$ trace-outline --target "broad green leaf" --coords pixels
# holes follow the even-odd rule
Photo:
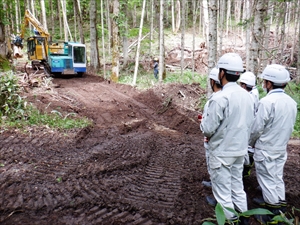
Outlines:
[[[259,215],[272,215],[273,213],[266,209],[260,208],[255,208],[257,209],[252,209],[244,212],[239,215],[244,216]]]
[[[207,221],[206,221],[201,225],[216,225],[214,223]]]
[[[224,225],[226,220],[225,214],[223,209],[220,203],[217,203],[216,208],[215,206],[215,211],[218,225]]]

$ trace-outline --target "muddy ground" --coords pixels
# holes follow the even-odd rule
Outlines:
[[[202,135],[197,120],[199,96],[203,91],[198,84],[186,85],[177,84],[161,85],[157,84],[151,89],[142,92],[133,87],[109,82],[99,77],[88,74],[81,78],[73,77],[52,79],[53,84],[47,88],[30,88],[26,94],[27,99],[43,111],[59,111],[64,117],[73,113],[88,117],[93,121],[93,125],[87,128],[64,131],[55,130],[45,127],[31,127],[26,131],[1,129],[0,138],[0,224],[144,224],[202,224],[204,220],[214,216],[214,208],[206,203],[205,196],[212,194],[210,188],[204,187],[201,182],[208,179]],[[284,174],[289,213],[292,213],[292,207],[300,208],[300,149],[299,140],[292,140],[288,146],[289,155]],[[249,209],[258,207],[253,203],[252,198],[260,195],[254,170],[250,177],[245,180],[245,189],[248,195]],[[257,224],[253,217],[250,224]]]

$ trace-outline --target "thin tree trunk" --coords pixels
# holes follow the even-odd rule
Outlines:
[[[95,0],[90,0],[90,40],[91,44],[90,57],[90,65],[93,71],[93,72],[97,72],[99,70],[100,66],[99,58],[98,45],[97,25],[97,1]]]
[[[228,38],[229,30],[229,25],[231,17],[230,8],[231,10],[231,0],[228,0],[227,3],[227,11],[226,15],[227,13],[226,20],[226,34]]]
[[[209,32],[209,22],[210,24],[208,13],[208,2],[207,0],[203,0],[202,2],[203,6],[203,25],[204,31],[203,35],[205,39],[205,43],[206,42],[208,46],[209,44],[209,36],[208,38]],[[213,26],[217,24],[216,22]],[[215,2],[215,0],[212,1]]]
[[[223,37],[224,35],[224,10],[220,10],[219,15],[219,30],[218,28],[219,36],[218,34],[219,38],[219,51],[220,55],[219,56],[223,55],[222,54]],[[221,0],[220,3],[220,7],[218,8],[222,9],[225,9],[226,7],[225,0]]]
[[[152,55],[152,46],[153,36],[154,28],[153,30],[154,16],[154,0],[151,0],[150,6],[151,4],[150,21],[150,35],[149,50],[149,55]]]
[[[61,14],[61,11],[60,0],[57,0],[57,13],[59,20],[59,25],[60,31],[59,29],[60,33],[60,38],[64,37],[63,36],[62,32],[63,28],[62,29],[63,25]]]
[[[138,40],[137,45],[136,56],[135,63],[135,67],[133,80],[133,84],[135,87],[136,83],[138,70],[139,62],[140,45],[141,41],[143,25],[143,23],[145,11],[146,0],[143,0],[142,12],[140,24]]]
[[[176,12],[177,10],[176,21],[175,32],[174,32],[176,35],[179,30],[180,28],[181,17],[180,19],[181,15],[180,9],[182,8],[180,6],[180,2],[181,1],[177,0],[176,5]]]
[[[171,0],[171,8],[172,22],[172,32],[175,33],[175,21],[174,6],[174,0]]]
[[[77,14],[75,4],[74,7],[73,11],[74,13],[74,18],[73,16],[74,20],[74,41],[77,42],[77,19],[78,15]]]
[[[81,43],[85,43],[83,28],[82,15],[81,9],[80,2],[79,0],[74,0],[73,3],[74,1],[74,6],[76,13],[78,16],[78,20],[77,20],[79,32],[80,37],[80,41]]]
[[[264,22],[265,26],[265,31],[263,37],[263,47],[261,51],[262,54],[261,55],[262,63],[261,61],[262,67],[263,68],[265,68],[269,62],[269,56],[268,51],[269,47],[270,33],[271,22],[270,17],[268,20]],[[267,1],[266,4],[267,12],[268,13],[263,16],[265,17],[270,14],[271,7],[269,7],[269,1]],[[259,72],[261,72],[260,70]]]
[[[51,22],[51,34],[52,34],[50,38],[52,38],[52,35],[55,34],[55,24],[54,13],[55,15],[53,8],[53,0],[50,0],[49,2],[50,8]]]
[[[300,59],[299,61],[300,57],[300,52],[298,48],[298,53],[297,58],[298,56],[297,65],[297,69],[298,67],[297,72],[296,83],[299,84],[300,82],[300,68],[299,70],[300,66]],[[300,21],[299,18],[297,22],[298,22],[297,26],[298,24],[298,43],[300,43]],[[299,11],[298,14],[299,12],[298,19],[300,16],[300,9]],[[298,5],[300,4],[300,0],[299,0],[299,4]]]
[[[128,7],[126,3],[123,7],[123,11],[125,15],[125,19],[124,19],[123,23],[125,27],[124,33],[123,36],[123,68],[126,68],[128,63],[128,18],[127,20],[128,14]]]
[[[218,13],[217,0],[210,0],[209,3],[208,12],[210,24],[209,28],[208,39],[208,71],[210,72],[215,65],[217,60],[217,36],[218,38],[217,31],[217,17]],[[210,88],[208,88],[207,91],[207,96],[210,96],[212,91]],[[210,86],[210,80],[208,76],[207,81],[207,87],[211,87]]]
[[[19,5],[19,0],[16,0],[15,7],[15,13],[16,17],[15,15],[16,23],[16,33],[19,33],[20,31],[19,26],[20,22],[19,18],[20,14],[19,16],[19,9],[18,11]]]
[[[246,48],[246,69],[249,70],[250,55],[251,39],[251,31],[252,23],[249,22],[247,25],[246,30],[246,40],[245,44]],[[246,13],[245,18],[247,21],[250,21],[251,15],[251,9],[252,7],[251,0],[246,0],[245,3],[245,9]]]
[[[111,55],[111,46],[113,45],[112,42],[112,23],[109,12],[110,12],[109,6],[110,6],[109,0],[106,0],[106,4],[107,18],[108,35],[108,43],[111,43],[108,46],[108,55]]]
[[[285,45],[285,36],[289,34],[286,34],[286,22],[287,6],[287,2],[283,2],[283,7],[284,5],[283,10],[283,20],[281,28],[281,48],[280,46],[281,53],[281,57],[282,59],[284,55]]]
[[[119,32],[118,21],[117,21],[119,14],[119,2],[118,0],[114,0],[112,1],[111,2],[112,6],[111,7],[113,11],[112,12],[112,16],[111,20],[112,24],[112,68],[111,79],[113,82],[117,82],[119,77],[119,64],[120,66],[119,57],[120,57],[119,46],[120,41],[119,40]]]
[[[106,77],[106,60],[105,47],[105,43],[104,28],[104,19],[103,4],[103,0],[101,0],[101,24],[102,30],[101,28],[102,32],[102,49],[103,65],[103,75],[105,79]]]
[[[166,76],[165,65],[165,57],[164,40],[164,23],[163,18],[164,20],[164,0],[160,0],[159,23],[160,28],[159,37],[159,48],[160,52],[159,57],[159,81],[162,82],[163,78],[164,80]]]
[[[182,23],[181,36],[181,76],[183,76],[183,71],[185,66],[184,63],[184,55],[185,41],[184,43],[185,35],[185,18],[186,20],[185,13],[185,4],[186,4],[185,0],[182,0],[182,8],[181,13],[182,11],[181,19]]]
[[[195,70],[195,45],[196,29],[196,22],[197,16],[196,3],[195,1],[191,2],[193,3],[193,29],[193,33],[192,48],[192,72],[196,71]]]
[[[44,27],[47,32],[48,30],[46,15],[45,3],[44,0],[40,0],[42,15],[42,21],[43,27]]]
[[[258,0],[256,4],[255,11],[254,20],[253,35],[251,49],[251,55],[249,68],[254,74],[258,74],[258,71],[260,71],[260,62],[259,64],[260,58],[259,60],[260,52],[262,47],[263,39],[262,34],[264,22],[264,16],[266,9],[266,1],[268,0]]]
[[[294,33],[293,38],[294,36],[293,45],[291,49],[291,54],[290,59],[292,65],[294,62],[294,57],[295,49],[297,48],[296,44],[297,46],[297,21],[299,21],[300,19],[300,8],[295,6],[295,20],[294,18],[295,24],[294,29]],[[300,0],[297,0],[299,1],[294,3],[298,5],[300,4]],[[299,52],[299,49],[298,50]]]
[[[64,38],[67,43],[69,39],[68,33],[70,36],[71,41],[73,39],[68,25],[66,11],[66,2],[63,0],[61,0],[61,4],[63,16],[64,26],[65,27],[64,32]]]

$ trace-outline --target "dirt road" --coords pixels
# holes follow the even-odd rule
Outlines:
[[[0,224],[166,224],[201,224],[205,218],[214,217],[214,208],[205,203],[205,195],[211,195],[211,190],[202,186],[201,182],[208,179],[203,144],[203,137],[199,129],[196,109],[199,93],[203,92],[198,85],[157,85],[151,90],[141,91],[129,86],[111,83],[95,76],[89,75],[80,78],[55,78],[51,90],[32,90],[25,95],[40,109],[49,112],[56,110],[65,116],[73,112],[93,120],[93,126],[79,130],[63,131],[55,131],[48,128],[31,128],[25,132],[0,130]],[[300,182],[300,146],[292,143],[288,146],[289,156],[285,171],[286,186],[289,209],[293,206],[300,208],[300,190],[298,186]],[[254,172],[245,182],[245,187],[249,200],[249,208],[256,208],[251,199],[258,194],[256,178]],[[256,220],[251,220],[251,224],[257,224]]]

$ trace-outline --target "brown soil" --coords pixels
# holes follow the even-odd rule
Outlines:
[[[186,85],[179,84],[157,85],[147,91],[140,91],[133,87],[109,82],[91,74],[83,77],[54,78],[51,88],[33,88],[26,93],[27,99],[43,111],[59,111],[64,117],[73,113],[90,118],[94,122],[92,127],[67,131],[58,131],[47,128],[33,127],[24,132],[17,130],[0,130],[0,224],[7,224],[200,224],[206,219],[214,216],[214,209],[205,202],[205,195],[211,195],[211,190],[200,183],[209,178],[206,167],[203,139],[197,120],[197,107],[199,103],[199,93],[203,92],[198,84]],[[300,208],[300,165],[300,149],[299,140],[293,140],[288,147],[289,157],[284,172],[289,213],[292,213],[292,206]],[[254,196],[260,195],[254,171],[245,181],[245,189],[248,195],[249,209],[258,207],[251,201]],[[255,220],[251,218],[251,224],[258,224]]]

